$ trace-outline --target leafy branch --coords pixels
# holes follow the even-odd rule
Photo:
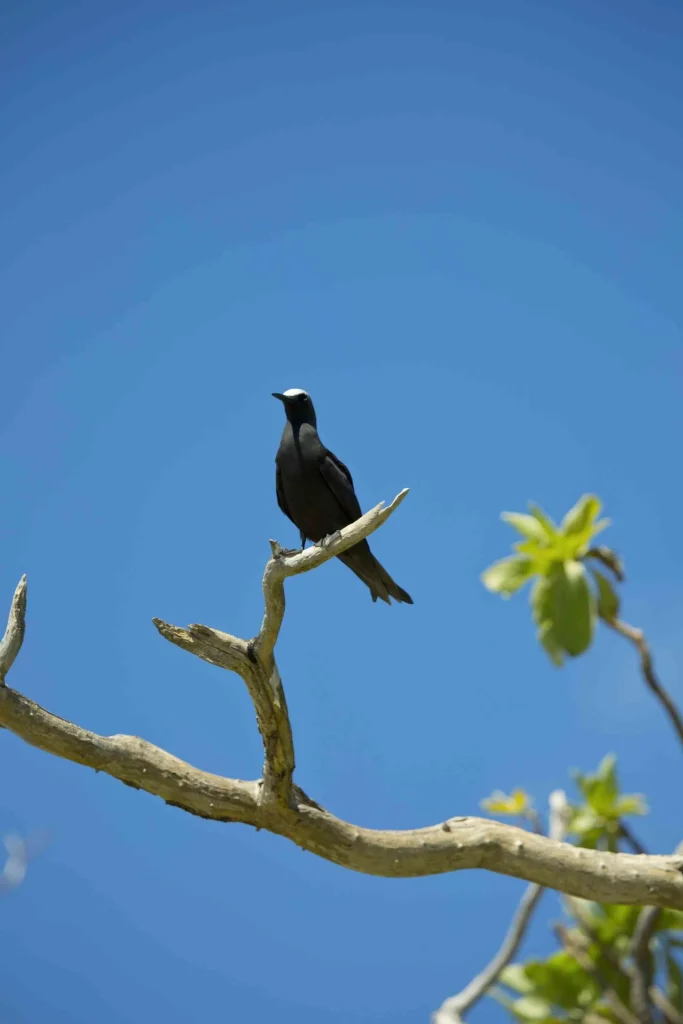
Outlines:
[[[553,930],[562,948],[545,960],[511,965],[544,889],[530,885],[523,895],[501,947],[488,966],[457,995],[446,1000],[434,1016],[434,1024],[456,1024],[484,994],[493,995],[518,1021],[558,1024],[563,1021],[587,1024],[683,1024],[683,973],[673,952],[683,945],[683,913],[647,905],[642,908],[595,903],[565,896],[563,904],[571,923],[558,923]],[[530,505],[530,514],[506,513],[501,517],[521,534],[513,555],[496,562],[481,575],[486,588],[508,599],[528,582],[532,583],[530,602],[540,644],[557,667],[568,657],[577,657],[590,647],[598,620],[632,643],[638,651],[642,678],[666,712],[678,736],[683,741],[683,717],[655,673],[652,657],[644,633],[619,619],[620,599],[616,586],[626,579],[621,559],[611,548],[595,545],[595,538],[609,523],[599,517],[602,505],[594,495],[584,495],[558,525],[538,506]],[[573,773],[582,800],[576,804],[565,802],[564,828],[581,848],[617,853],[624,844],[642,857],[647,852],[624,819],[649,812],[642,794],[621,794],[614,755],[606,756],[593,774]],[[486,810],[499,816],[518,818],[539,832],[543,825],[529,795],[519,787],[508,795],[498,790],[481,803]]]
[[[623,562],[614,550],[594,544],[595,537],[611,523],[608,519],[600,519],[601,502],[595,495],[585,494],[557,525],[540,507],[531,504],[529,513],[503,513],[501,518],[518,531],[523,539],[512,545],[516,553],[498,561],[483,572],[482,581],[489,590],[507,599],[531,581],[530,603],[539,641],[554,664],[559,667],[567,657],[578,657],[591,646],[598,620],[634,645],[639,654],[641,674],[648,687],[660,703],[683,745],[683,716],[655,673],[652,657],[643,631],[627,624],[619,618],[621,600],[615,585],[625,581]]]

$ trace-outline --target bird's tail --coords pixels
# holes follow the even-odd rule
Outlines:
[[[377,573],[381,580],[384,589],[391,598],[398,602],[403,603],[413,604],[413,600],[407,592],[395,583],[389,574],[374,556],[373,557],[377,569]],[[373,592],[373,600],[377,599]]]
[[[412,604],[412,599],[408,593],[396,584],[389,574],[369,550],[361,547],[362,542],[337,557],[353,571],[370,589],[373,603],[379,598],[391,605],[391,598],[397,601]]]

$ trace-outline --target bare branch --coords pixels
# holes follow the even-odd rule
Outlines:
[[[293,740],[285,697],[276,663],[272,657],[268,669],[259,658],[250,644],[243,640],[206,626],[195,624],[184,629],[155,618],[154,623],[161,635],[174,644],[212,664],[239,674],[245,683],[255,709],[258,727],[262,738],[265,756],[261,799],[266,802],[273,800],[287,805],[290,800],[295,761]]]
[[[200,770],[144,740],[130,736],[100,736],[53,715],[9,687],[0,688],[0,723],[29,743],[45,751],[104,772],[194,814],[214,820],[242,822],[284,836],[311,853],[349,869],[381,877],[419,877],[472,868],[491,870],[604,903],[650,904],[683,909],[683,857],[601,852],[580,848],[490,820],[471,817],[452,818],[431,827],[401,831],[372,830],[346,823],[314,804],[294,785],[290,807],[261,801],[261,783],[224,778]]]
[[[631,974],[630,999],[634,1010],[641,1024],[653,1024],[653,1018],[650,997],[651,975],[649,960],[649,945],[655,930],[660,913],[660,907],[644,907],[639,916],[632,939],[630,951],[633,963],[633,968]]]
[[[213,819],[258,824],[258,783],[227,779],[197,769],[150,743],[137,737],[120,735],[105,737],[89,731],[52,714],[8,686],[0,689],[0,724],[30,744],[46,752],[106,773],[135,788],[144,790],[192,813]]]
[[[27,597],[27,577],[23,574],[16,588],[10,609],[6,630],[3,638],[0,642],[0,685],[4,685],[5,679],[22,645],[25,633],[25,621]]]
[[[447,999],[432,1017],[433,1024],[457,1024],[463,1017],[489,990],[496,982],[501,973],[515,955],[526,933],[532,915],[546,889],[538,884],[529,884],[525,890],[515,912],[511,923],[499,950],[482,972],[473,978],[461,992]]]
[[[266,665],[272,656],[282,623],[285,609],[284,579],[314,569],[363,540],[384,524],[410,491],[406,488],[387,506],[382,502],[354,522],[321,543],[291,555],[284,552],[276,542],[270,541],[273,555],[266,567],[263,579],[263,588],[265,607],[263,622],[254,643],[255,652]]]
[[[606,624],[616,632],[631,642],[636,648],[640,657],[641,673],[647,685],[662,705],[678,735],[679,739],[683,744],[683,716],[667,691],[662,685],[655,673],[651,653],[643,631],[618,619],[605,619]]]
[[[359,541],[381,525],[405,497],[405,490],[387,508],[377,507],[324,544],[292,556],[277,550],[267,566],[264,582],[266,613],[259,637],[249,642],[199,624],[182,629],[157,619],[154,624],[164,638],[210,663],[240,674],[252,698],[265,751],[264,779],[252,781],[230,779],[204,772],[140,738],[125,735],[101,736],[55,716],[7,686],[0,687],[0,724],[41,750],[104,772],[188,812],[214,820],[240,822],[281,835],[313,854],[352,870],[381,877],[418,877],[471,868],[491,870],[597,901],[683,907],[683,856],[637,856],[580,849],[521,829],[479,818],[454,818],[431,827],[404,831],[375,831],[346,823],[324,810],[293,783],[294,751],[285,697],[273,653],[284,606],[283,579],[316,567]]]
[[[482,972],[478,975],[458,994],[447,999],[433,1016],[433,1024],[457,1024],[462,1018],[489,990],[496,982],[504,968],[508,965],[521,945],[533,913],[545,889],[537,884],[530,884],[523,894],[503,942],[499,950]],[[568,806],[565,792],[556,789],[550,796],[550,834],[553,839],[560,840],[566,835]],[[534,823],[540,826],[540,818]]]
[[[382,502],[358,520],[320,544],[292,555],[284,551],[276,541],[271,541],[272,556],[266,566],[263,579],[265,610],[261,630],[256,638],[248,642],[205,626],[195,624],[183,629],[157,619],[153,620],[161,635],[183,649],[215,665],[238,673],[245,683],[253,703],[265,753],[261,799],[267,803],[273,801],[287,807],[291,802],[295,759],[293,739],[284,691],[273,653],[285,611],[284,579],[311,570],[365,538],[382,525],[408,494],[405,488],[387,508]]]

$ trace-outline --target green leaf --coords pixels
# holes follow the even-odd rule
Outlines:
[[[533,983],[527,975],[524,965],[520,964],[508,964],[501,972],[499,976],[499,981],[503,984],[515,991],[521,994],[529,994],[533,989]]]
[[[526,514],[505,512],[501,514],[501,519],[513,527],[523,536],[529,540],[546,544],[549,538],[546,530],[540,521],[534,516]]]
[[[565,516],[560,525],[560,531],[566,536],[584,535],[590,532],[601,509],[601,503],[596,496],[588,494],[582,496],[576,504]]]
[[[571,806],[570,832],[579,837],[579,845],[590,848],[600,848],[616,852],[621,836],[621,821],[627,815],[641,815],[649,813],[644,797],[640,794],[620,794],[615,755],[607,755],[601,762],[595,774],[572,773],[585,802],[579,806]]]
[[[572,958],[561,952],[544,962],[532,961],[525,965],[526,974],[534,982],[534,994],[546,1000],[552,1005],[559,1006],[568,1009],[575,1009],[580,993],[591,984],[590,976],[580,968]]]
[[[602,619],[611,622],[617,618],[620,610],[620,600],[611,583],[608,578],[597,569],[592,568],[592,572],[597,584],[598,592],[598,613]]]
[[[593,523],[591,527],[591,537],[594,537],[603,530],[610,526],[612,522],[610,518],[605,518]]]
[[[640,907],[629,905],[616,905],[603,904],[599,906],[599,913],[595,913],[592,927],[601,943],[605,946],[622,945],[625,952],[637,923],[640,911]]]
[[[583,807],[577,811],[570,821],[570,831],[575,834],[580,834],[602,829],[603,820],[591,807]]]
[[[538,633],[538,639],[553,663],[558,667],[562,666],[564,662],[564,652],[555,634],[551,623],[545,623]]]
[[[512,1008],[513,1013],[520,1019],[524,1021],[546,1021],[552,1017],[551,1007],[547,1001],[535,995],[526,995],[514,1001]]]
[[[521,789],[515,789],[509,796],[497,789],[491,796],[481,801],[481,806],[485,809],[492,813],[514,816],[520,816],[524,815],[531,805],[531,801],[527,793]]]
[[[574,507],[567,513],[560,526],[560,535],[564,543],[565,558],[578,558],[586,555],[589,548],[589,543],[595,535],[609,525],[609,520],[605,519],[595,522],[601,507],[599,499],[593,495],[584,495]]]
[[[557,526],[549,516],[537,505],[530,503],[529,508],[531,514],[542,526],[549,540],[554,540],[557,536]]]
[[[534,563],[530,558],[511,556],[498,561],[485,570],[480,577],[486,588],[495,593],[499,593],[504,597],[509,597],[524,585],[534,572]]]
[[[626,794],[619,797],[615,802],[614,808],[616,813],[619,817],[624,817],[628,815],[634,815],[643,816],[649,814],[649,809],[645,797],[641,794]]]
[[[616,802],[619,795],[619,788],[616,770],[616,758],[614,754],[604,756],[594,775],[583,775],[577,772],[575,776],[577,784],[588,804],[597,814],[607,819],[616,819],[618,815],[616,808]]]
[[[603,810],[612,808],[619,793],[619,787],[616,769],[617,757],[613,754],[608,754],[601,760],[594,779],[599,783],[599,788],[596,793],[599,802],[594,802],[593,806]]]
[[[667,986],[667,996],[679,1012],[683,1012],[683,973],[679,964],[669,952],[667,956],[668,979]]]
[[[552,588],[549,576],[545,575],[537,578],[533,585],[530,597],[533,618],[538,627],[537,637],[555,665],[561,666],[563,662],[563,649],[556,637],[552,615],[551,592]]]
[[[586,570],[582,563],[573,560],[554,566],[547,578],[550,586],[547,602],[549,613],[546,620],[552,622],[552,633],[553,641],[570,656],[575,657],[584,652],[591,644],[595,619],[595,598],[588,584]]]

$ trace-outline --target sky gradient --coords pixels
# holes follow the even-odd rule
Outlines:
[[[376,554],[415,601],[414,607],[373,605],[363,585],[338,562],[291,581],[278,656],[294,726],[298,782],[328,809],[365,827],[414,827],[472,813],[494,788],[526,787],[542,805],[574,766],[589,772],[609,750],[618,755],[624,789],[646,792],[653,811],[637,828],[653,852],[673,849],[681,834],[680,754],[666,719],[644,690],[628,647],[601,633],[589,654],[558,673],[537,648],[525,593],[507,604],[484,591],[478,576],[514,539],[498,514],[536,500],[557,518],[585,491],[597,491],[614,523],[605,537],[626,559],[625,618],[647,629],[666,685],[683,701],[683,614],[680,443],[683,419],[681,130],[683,10],[678,2],[394,2],[123,2],[109,5],[28,0],[0,10],[2,338],[0,616],[22,572],[29,577],[28,636],[9,683],[55,713],[100,732],[138,734],[206,770],[246,779],[259,775],[261,756],[253,714],[241,681],[164,643],[150,621],[204,622],[246,637],[258,630],[268,537],[292,547],[297,533],[276,507],[273,462],[284,419],[270,392],[301,386],[314,396],[322,439],[349,465],[364,509],[410,486],[410,496],[372,542]],[[267,833],[198,820],[104,776],[40,753],[6,732],[0,735],[0,832],[51,832],[51,844],[31,863],[24,885],[0,900],[0,1017],[9,1024],[122,1024],[247,1021],[251,1024],[416,1024],[482,967],[501,939],[523,884],[477,872],[406,882],[346,873]],[[557,905],[548,897],[524,949],[540,955],[551,948],[546,921]],[[504,1019],[496,1004],[484,1001],[471,1017],[476,1024]]]

